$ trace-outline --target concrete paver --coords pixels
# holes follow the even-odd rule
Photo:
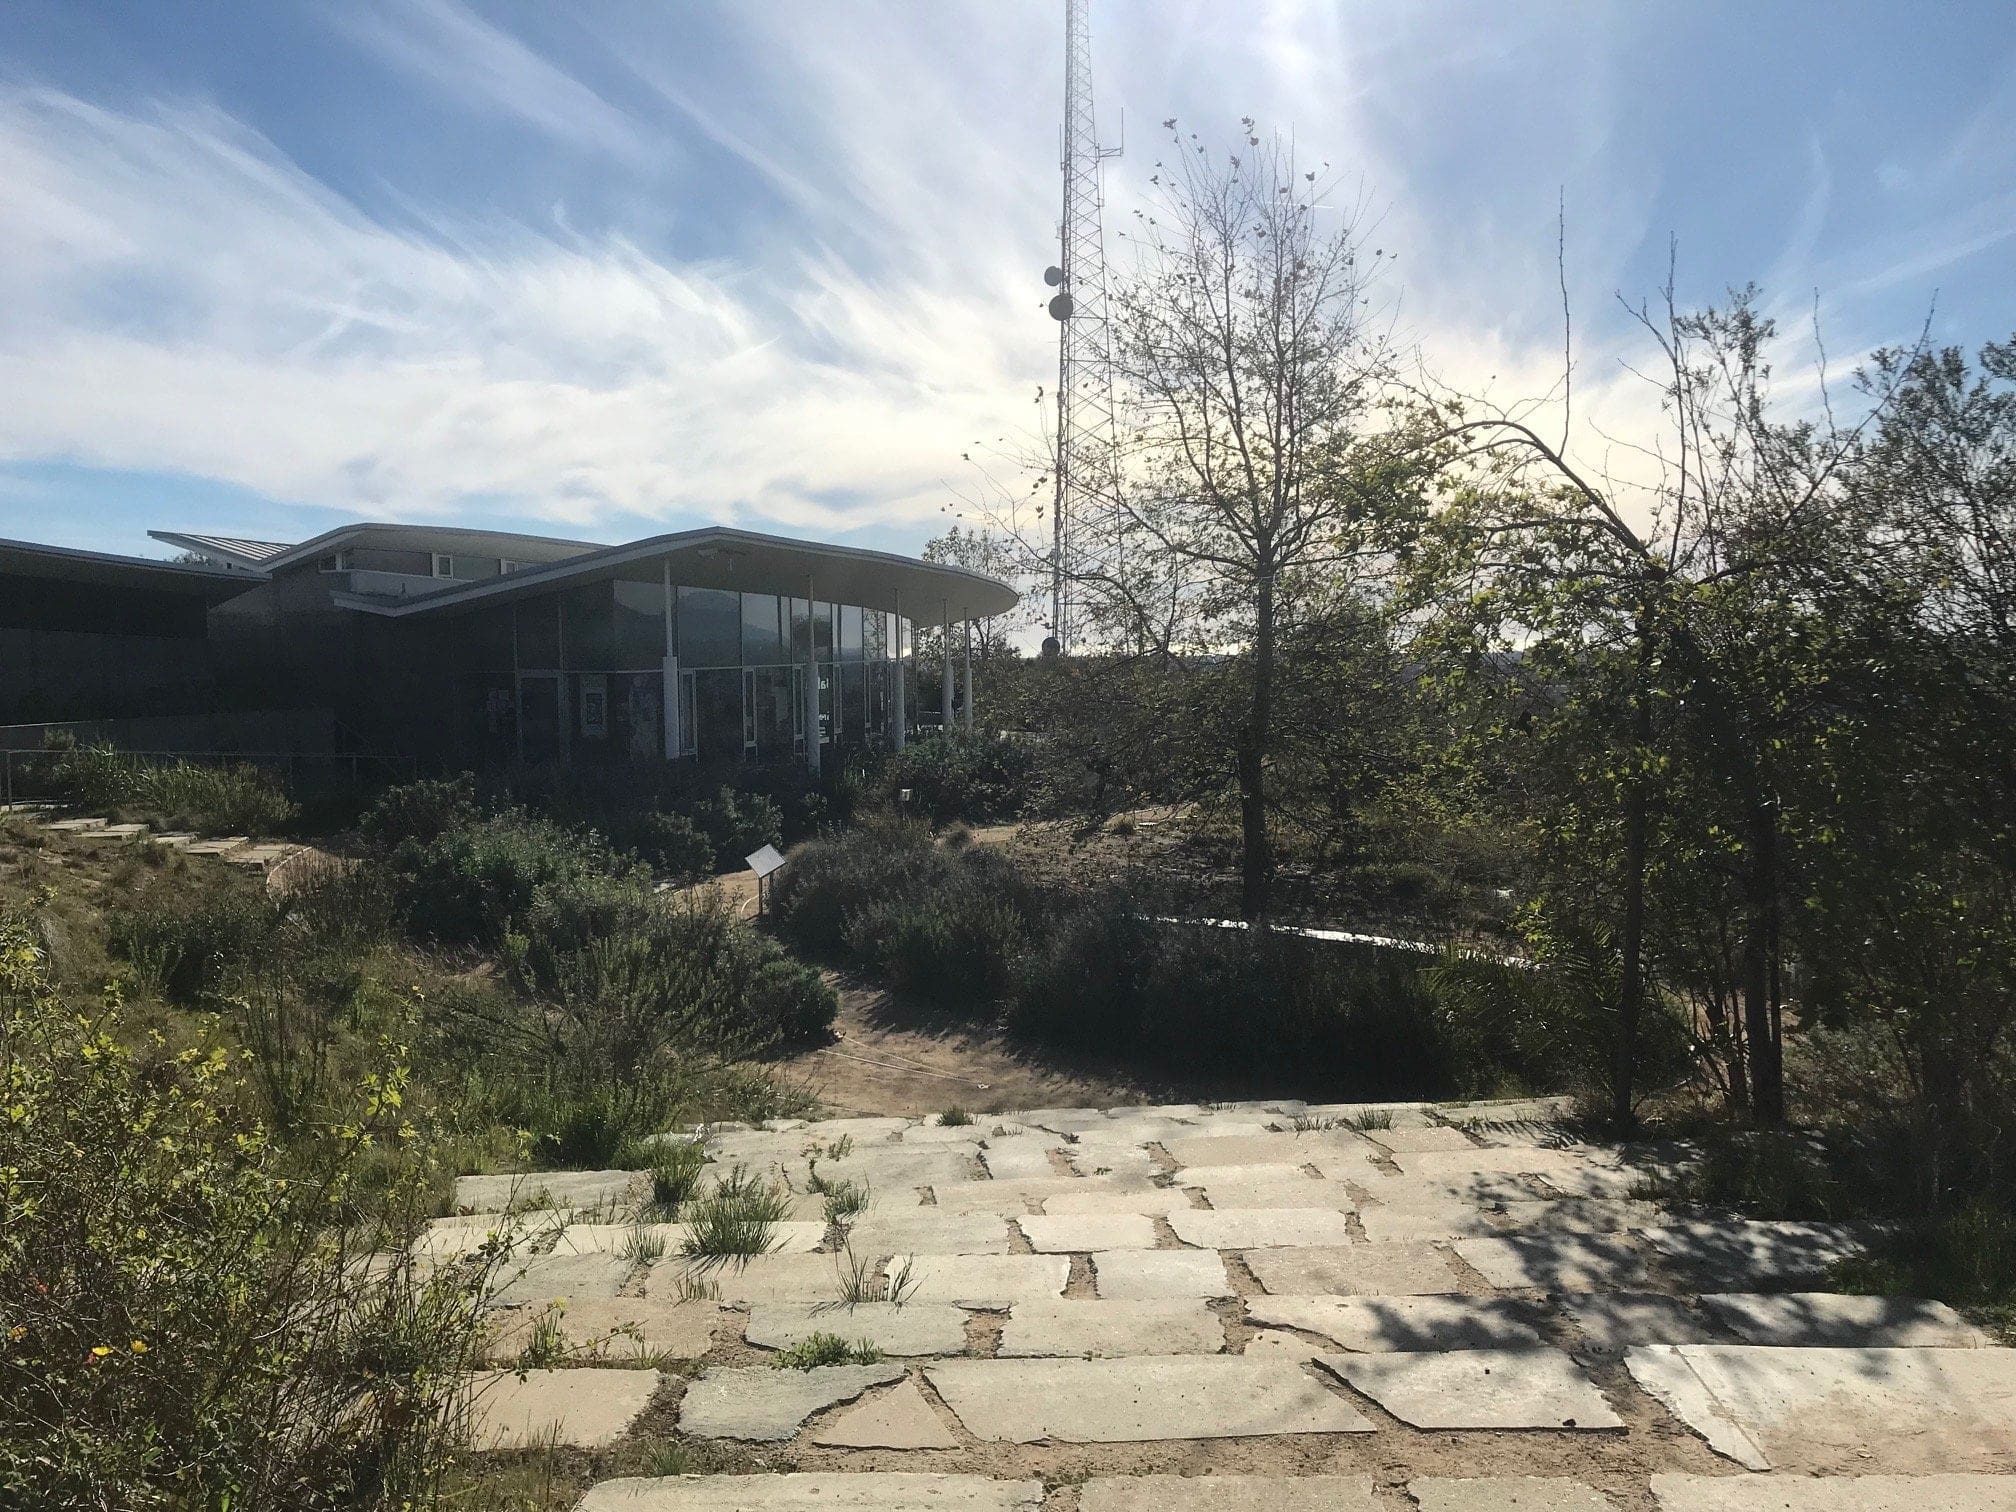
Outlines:
[[[1667,1215],[1655,1203],[1618,1199],[1561,1199],[1504,1202],[1501,1209],[1506,1224],[1515,1229],[1548,1232],[1612,1233],[1651,1227],[1666,1221]]]
[[[888,1272],[893,1276],[908,1260],[915,1287],[908,1299],[914,1302],[956,1303],[977,1307],[1006,1307],[1018,1302],[1062,1295],[1070,1275],[1069,1257],[1045,1255],[955,1256],[920,1254],[891,1260]]]
[[[775,1443],[792,1438],[805,1420],[817,1411],[857,1397],[873,1386],[887,1384],[905,1376],[902,1365],[830,1366],[804,1370],[764,1367],[708,1370],[690,1385],[680,1407],[679,1426],[683,1432],[699,1437]]]
[[[1096,1253],[1091,1257],[1098,1296],[1105,1299],[1140,1300],[1223,1297],[1235,1294],[1220,1256],[1214,1251],[1186,1250],[1121,1250]]]
[[[775,1349],[789,1348],[816,1334],[835,1335],[851,1343],[863,1341],[891,1356],[952,1355],[962,1353],[966,1345],[966,1313],[956,1306],[915,1302],[899,1307],[886,1303],[865,1303],[849,1308],[826,1303],[757,1303],[751,1307],[745,1337],[752,1346]]]
[[[1700,1301],[1710,1316],[1750,1344],[1786,1346],[1949,1347],[1987,1347],[1993,1341],[1945,1304],[1925,1299],[1814,1293],[1764,1294],[1706,1294]]]
[[[849,1228],[848,1240],[857,1254],[886,1255],[911,1252],[935,1254],[1006,1255],[1010,1250],[1008,1218],[999,1214],[950,1212],[934,1207],[890,1208],[872,1207]]]
[[[554,1247],[556,1253],[634,1253],[641,1244],[662,1246],[662,1255],[680,1256],[692,1232],[690,1225],[682,1222],[632,1224],[570,1224],[560,1232]],[[771,1225],[768,1254],[800,1254],[816,1252],[825,1239],[826,1224],[814,1221],[781,1221]]]
[[[570,1299],[564,1307],[532,1305],[497,1314],[486,1331],[486,1352],[493,1361],[513,1358],[531,1343],[535,1327],[556,1327],[569,1349],[583,1358],[609,1360],[699,1359],[711,1349],[722,1309],[714,1303],[663,1303],[640,1298]]]
[[[646,1182],[642,1172],[618,1170],[464,1176],[455,1181],[453,1203],[459,1212],[498,1212],[551,1208],[583,1210],[634,1204],[641,1198]]]
[[[1601,1392],[1562,1351],[1544,1348],[1323,1355],[1317,1362],[1405,1423],[1423,1429],[1616,1429],[1624,1426]]]
[[[559,1370],[477,1372],[470,1381],[470,1442],[480,1450],[510,1450],[552,1444],[573,1448],[602,1448],[620,1439],[652,1399],[661,1381],[658,1371],[590,1368]]]
[[[1867,1248],[1867,1229],[1855,1224],[1745,1221],[1725,1218],[1693,1220],[1646,1230],[1646,1242],[1669,1262],[1704,1286],[1723,1291],[1761,1289],[1789,1280],[1822,1277],[1831,1265],[1860,1256]]]
[[[906,1379],[892,1389],[848,1410],[814,1433],[810,1442],[824,1447],[906,1450],[952,1449],[959,1441],[939,1419],[914,1382]]]
[[[1716,1476],[1653,1474],[1650,1487],[1660,1512],[2016,1512],[2016,1475],[1931,1474],[1912,1476],[1863,1475],[1817,1478],[1784,1475]]]
[[[1046,1439],[1069,1443],[1100,1443],[1371,1431],[1370,1422],[1292,1363],[1219,1355],[1114,1359],[950,1361],[926,1367],[928,1379],[969,1430],[985,1440],[1025,1443]]]
[[[1179,1167],[1269,1164],[1299,1166],[1324,1159],[1340,1166],[1355,1159],[1358,1169],[1372,1170],[1374,1150],[1362,1137],[1344,1130],[1298,1135],[1291,1133],[1270,1133],[1227,1136],[1194,1136],[1162,1141],[1164,1148]]]
[[[1493,1477],[1485,1478],[1422,1478],[1409,1481],[1407,1490],[1421,1512],[1614,1512],[1617,1504],[1605,1494],[1572,1480],[1549,1477]]]
[[[575,1512],[1038,1512],[1043,1500],[1042,1482],[997,1480],[980,1475],[880,1472],[769,1474],[632,1478],[604,1481],[590,1489],[576,1505]]]
[[[1452,1199],[1431,1202],[1425,1200],[1405,1205],[1366,1206],[1358,1211],[1366,1238],[1374,1242],[1426,1241],[1495,1235],[1502,1231],[1502,1226],[1487,1209]]]
[[[588,1254],[555,1254],[508,1260],[494,1270],[486,1305],[492,1307],[515,1307],[561,1301],[612,1300],[634,1267],[628,1259],[605,1253]]]
[[[1605,1353],[1620,1354],[1633,1345],[1712,1342],[1720,1337],[1681,1297],[1649,1292],[1595,1292],[1562,1294],[1553,1299],[1564,1315],[1580,1330],[1590,1348]]]
[[[1145,1214],[1083,1214],[1030,1216],[1018,1219],[1020,1229],[1038,1253],[1081,1253],[1121,1249],[1151,1249],[1157,1246],[1157,1232],[1153,1218]]]
[[[1625,1355],[1632,1376],[1723,1455],[1750,1469],[1837,1473],[1860,1470],[1906,1473],[1937,1471],[2006,1471],[2016,1460],[2016,1349],[1770,1348],[1755,1345],[1638,1346]]]
[[[1378,1512],[1389,1505],[1376,1499],[1370,1478],[1316,1475],[1303,1477],[1211,1474],[1194,1476],[1158,1475],[1094,1479],[1083,1484],[1079,1497],[1080,1512],[1275,1512]]]
[[[1314,1208],[1238,1209],[1225,1211],[1194,1209],[1170,1212],[1166,1218],[1179,1239],[1202,1248],[1237,1250],[1284,1247],[1333,1246],[1351,1244],[1353,1237],[1348,1216],[1340,1211]]]
[[[650,1265],[645,1277],[644,1295],[658,1300],[679,1300],[692,1297],[734,1303],[781,1302],[837,1302],[842,1294],[842,1281],[839,1263],[844,1256],[822,1255],[770,1255],[710,1262],[668,1258]]]
[[[1643,1255],[1634,1245],[1616,1235],[1528,1234],[1498,1238],[1463,1239],[1453,1243],[1457,1254],[1495,1286],[1506,1288],[1537,1288],[1559,1291],[1627,1290],[1643,1286],[1647,1279]]]
[[[1017,1304],[1004,1324],[999,1349],[1002,1357],[1080,1356],[1119,1356],[1220,1353],[1224,1348],[1223,1326],[1201,1298],[1175,1298],[1146,1300],[1062,1299]]]
[[[1426,1244],[1408,1243],[1364,1244],[1315,1248],[1280,1248],[1251,1251],[1245,1261],[1265,1291],[1277,1295],[1414,1295],[1464,1292],[1464,1282],[1444,1256]]]
[[[1246,1314],[1251,1321],[1321,1335],[1350,1352],[1407,1352],[1540,1346],[1546,1341],[1527,1321],[1524,1307],[1511,1299],[1428,1295],[1393,1297],[1271,1296],[1246,1298]]]

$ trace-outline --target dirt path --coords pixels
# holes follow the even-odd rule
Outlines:
[[[833,978],[842,995],[835,1042],[781,1062],[786,1074],[804,1080],[830,1111],[843,1114],[926,1114],[957,1106],[976,1113],[1025,1108],[1130,1103],[1148,1100],[1149,1093],[1127,1082],[1051,1062],[1004,1041],[1000,1036],[944,1015],[901,1005],[882,990],[842,977]]]

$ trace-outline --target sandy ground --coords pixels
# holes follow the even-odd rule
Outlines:
[[[1120,1104],[1151,1100],[1144,1090],[1121,1081],[1061,1066],[1005,1042],[1001,1037],[944,1015],[905,1006],[866,982],[834,976],[842,1000],[833,1043],[781,1061],[785,1073],[805,1082],[831,1112],[855,1114],[926,1114],[957,1106],[976,1113],[1025,1108]]]

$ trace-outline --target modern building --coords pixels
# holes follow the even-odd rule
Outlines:
[[[238,710],[328,707],[344,744],[446,764],[558,760],[576,764],[684,758],[711,765],[800,761],[815,769],[836,750],[897,746],[923,724],[973,722],[968,625],[1015,606],[1015,590],[964,568],[714,526],[615,545],[446,527],[358,523],[295,545],[166,531],[151,534],[185,552],[193,565],[147,564],[215,586],[198,648],[218,705]],[[936,716],[920,709],[911,626],[942,630]]]

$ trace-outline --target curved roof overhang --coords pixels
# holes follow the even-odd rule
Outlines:
[[[112,587],[139,587],[192,595],[221,601],[256,587],[265,580],[263,574],[247,570],[134,557],[10,540],[0,540],[0,571]]]
[[[399,602],[374,601],[354,593],[337,597],[345,607],[391,617],[448,616],[559,588],[600,581],[658,582],[668,561],[677,584],[806,597],[901,613],[908,619],[926,622],[985,618],[1013,609],[1021,596],[1006,584],[966,569],[868,549],[821,544],[721,527],[705,527],[590,551],[558,561]]]

